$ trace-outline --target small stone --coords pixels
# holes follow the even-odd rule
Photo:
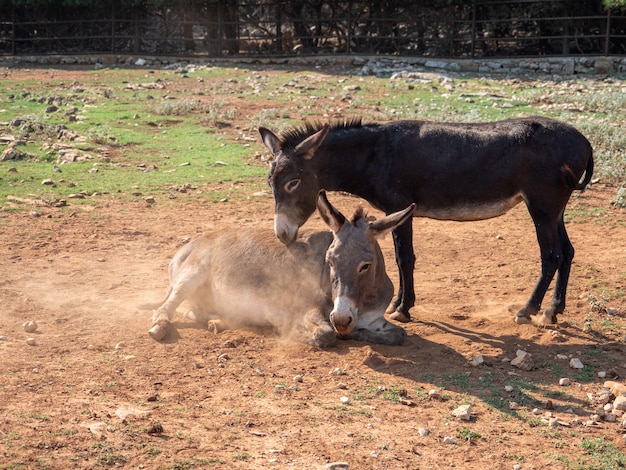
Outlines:
[[[597,374],[598,378],[605,378],[607,374],[606,373],[605,371],[599,371]]]
[[[27,338],[26,343],[31,346],[33,346],[37,345],[37,342],[35,338],[31,337],[29,338]]]
[[[332,463],[328,463],[325,468],[327,470],[349,470],[349,464],[346,462],[334,462]]]
[[[483,364],[484,363],[484,359],[481,355],[477,356],[468,363],[473,367],[477,367]]]
[[[570,367],[576,369],[583,369],[584,367],[584,366],[580,360],[581,359],[576,358],[572,358],[569,363]]]
[[[350,398],[346,396],[341,396],[340,398],[340,402],[343,404],[349,404],[350,402]]]
[[[220,354],[217,359],[218,359],[219,362],[223,362],[229,360],[230,360],[230,356],[226,353],[222,353],[224,354]]]
[[[506,385],[505,387],[505,391],[508,392],[512,392],[514,389],[514,387],[510,385]]]
[[[343,370],[337,367],[337,368],[332,369],[329,373],[331,375],[340,376],[347,375],[347,373]]]
[[[521,350],[518,350],[515,358],[511,361],[511,365],[520,369],[529,371],[533,369],[534,365],[534,362],[531,354]]]
[[[537,416],[542,414],[542,411],[538,408],[534,408],[532,411],[533,414]]]
[[[511,410],[515,410],[519,409],[519,404],[516,402],[512,401],[508,403],[508,408]]]
[[[348,388],[348,385],[344,383],[340,382],[341,383],[337,383],[337,388],[340,389],[344,389],[344,390]]]
[[[452,411],[452,415],[456,417],[461,420],[470,421],[471,419],[471,405],[462,405]]]
[[[559,385],[562,386],[566,386],[570,385],[571,381],[569,378],[561,378],[559,381]]]
[[[154,196],[146,196],[145,198],[144,196],[144,200],[147,204],[151,205],[156,203],[156,200]]]
[[[115,347],[116,350],[122,349],[126,346],[124,342],[120,342],[116,344]]]
[[[423,428],[419,427],[418,430],[419,435],[423,437],[427,436],[431,433],[430,432],[428,428]]]
[[[28,321],[23,324],[24,331],[30,333],[35,331],[38,329],[38,325],[37,322],[33,321]]]
[[[626,411],[626,396],[621,395],[617,395],[612,405],[612,410],[617,410]]]
[[[605,421],[610,422],[615,422],[617,421],[617,417],[615,414],[611,413],[607,413],[605,417],[604,416]]]
[[[549,426],[553,428],[558,426],[560,423],[558,418],[556,417],[552,417],[554,418],[550,418],[548,422]]]
[[[54,180],[49,178],[47,179],[42,180],[41,184],[44,185],[54,185]]]
[[[556,359],[561,360],[568,360],[569,358],[569,356],[565,354],[557,354],[556,357]]]
[[[443,443],[445,444],[454,445],[455,443],[455,438],[450,436],[446,436],[445,438],[444,436]]]
[[[301,383],[303,382],[303,378],[302,375],[296,375],[297,376],[294,376],[293,380],[295,381],[293,382]]]
[[[616,396],[621,395],[626,395],[626,385],[613,381],[605,381],[603,386],[611,391],[609,392]]]
[[[432,389],[428,392],[429,398],[434,399],[441,399],[441,393],[439,390],[435,389]]]

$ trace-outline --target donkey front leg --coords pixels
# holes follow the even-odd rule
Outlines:
[[[390,316],[391,319],[401,322],[410,322],[411,318],[409,312],[410,308],[414,306],[415,301],[414,282],[414,275],[415,257],[412,242],[413,235],[412,220],[410,217],[406,222],[399,226],[392,232],[395,250],[396,260],[399,270],[399,287],[397,296],[392,305],[391,311],[396,310]]]
[[[368,325],[364,328],[357,328],[347,335],[339,335],[339,339],[348,339],[373,343],[389,345],[402,345],[408,336],[404,328],[393,324],[381,317]]]
[[[320,348],[326,348],[334,345],[337,338],[336,333],[327,318],[322,309],[317,308],[305,313],[303,320],[302,325],[298,325],[296,333],[298,341]]]

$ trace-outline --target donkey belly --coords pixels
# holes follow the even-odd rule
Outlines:
[[[524,198],[519,193],[511,197],[486,201],[479,201],[475,202],[469,201],[460,201],[452,202],[448,205],[436,206],[430,206],[418,202],[418,206],[415,211],[415,216],[442,220],[465,221],[471,221],[488,219],[502,215],[521,202]]]

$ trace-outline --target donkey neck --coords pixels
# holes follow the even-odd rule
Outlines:
[[[371,194],[376,181],[381,175],[376,169],[381,166],[372,164],[379,153],[377,149],[381,147],[384,134],[373,132],[372,125],[361,126],[335,130],[331,131],[317,151],[314,161],[314,167],[321,189],[333,191],[344,191],[365,198]]]

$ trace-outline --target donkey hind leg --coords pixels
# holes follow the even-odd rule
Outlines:
[[[566,302],[566,293],[571,267],[575,251],[567,234],[562,215],[558,224],[558,232],[561,249],[562,258],[558,269],[555,287],[553,297],[550,306],[544,311],[540,322],[546,324],[553,324],[557,323],[557,315],[564,311]]]
[[[515,321],[519,324],[530,322],[530,316],[538,313],[545,295],[554,276],[563,263],[563,245],[560,239],[561,231],[559,228],[560,222],[547,220],[546,217],[539,218],[530,210],[535,225],[537,237],[540,249],[541,261],[541,273],[537,283],[529,299],[526,304],[517,314]],[[548,308],[547,315],[540,319],[543,323],[549,314],[551,324],[554,320],[553,315]],[[555,291],[555,298],[553,301],[553,307],[558,295]]]
[[[412,242],[413,235],[412,222],[412,217],[404,223],[392,231],[396,258],[396,260],[399,270],[399,286],[397,296],[388,312],[392,311],[390,318],[403,323],[410,322],[411,317],[409,312],[410,308],[414,306],[415,301],[414,282],[414,275],[415,257]]]

